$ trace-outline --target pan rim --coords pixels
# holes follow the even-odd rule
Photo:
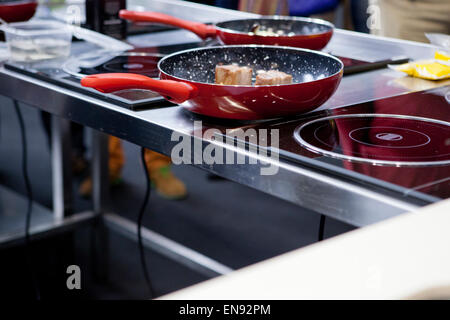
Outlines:
[[[343,72],[344,65],[342,61],[336,57],[327,53],[319,51],[308,49],[299,48],[284,46],[262,45],[225,45],[219,46],[204,47],[188,49],[176,52],[171,54],[164,57],[159,61],[157,65],[159,72],[167,76],[178,80],[195,84],[207,85],[224,87],[239,88],[249,88],[270,87],[293,86],[305,83],[309,83],[317,81],[320,81],[332,78]],[[196,81],[178,77],[170,74],[162,70],[161,65],[164,61],[172,57],[186,53],[194,51],[201,51],[210,49],[231,48],[250,48],[248,47],[257,48],[264,48],[277,49],[290,50],[302,52],[307,52],[315,54],[324,56],[336,61],[341,65],[338,71],[324,78],[315,80],[301,82],[299,83],[284,84],[274,85],[262,85],[258,86],[252,85],[224,85],[220,84]]]
[[[219,22],[215,24],[215,29],[232,34],[249,35],[249,32],[244,32],[218,26],[222,23],[237,21],[262,20],[260,19],[273,20],[296,21],[308,22],[312,22],[319,25],[324,25],[329,27],[331,29],[321,32],[319,32],[302,35],[303,34],[285,35],[251,35],[258,37],[278,37],[282,38],[305,37],[321,35],[334,31],[335,27],[334,24],[325,20],[317,18],[301,17],[296,17],[277,15],[264,15],[257,18],[237,19],[227,20]]]
[[[37,0],[22,0],[16,1],[10,0],[2,3],[2,5],[7,5],[11,6],[25,4],[32,3],[36,3],[39,1]]]

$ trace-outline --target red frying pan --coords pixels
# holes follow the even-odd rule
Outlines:
[[[147,89],[158,92],[168,100],[179,104],[193,112],[213,117],[250,120],[272,118],[294,115],[310,111],[318,107],[330,98],[339,85],[343,72],[343,65],[340,60],[330,55],[315,51],[285,47],[249,45],[245,46],[228,46],[193,49],[180,52],[164,57],[158,64],[161,80],[152,79],[145,76],[126,73],[116,73],[92,75],[84,77],[80,83],[84,86],[94,88],[102,92],[108,93],[124,89]],[[225,85],[215,84],[215,67],[219,64],[226,64],[236,63],[241,66],[251,67],[255,77],[257,70],[268,70],[275,69],[293,75],[293,84],[255,86],[251,85]]]
[[[9,0],[5,1],[0,1],[0,18],[9,23],[12,22],[26,21],[30,19],[35,13],[38,4],[38,0],[20,0],[18,1]]]
[[[248,44],[258,44],[287,46],[319,50],[326,46],[332,36],[334,27],[331,23],[323,20],[298,17],[274,16],[264,16],[260,18],[232,20],[221,22],[215,25],[208,25],[196,22],[187,21],[167,15],[155,12],[145,12],[121,10],[120,15],[121,18],[136,22],[151,22],[169,25],[185,29],[197,34],[202,39],[217,37],[222,43],[227,45]]]

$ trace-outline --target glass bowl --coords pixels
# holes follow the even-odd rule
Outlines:
[[[10,56],[10,60],[17,62],[25,62],[30,63],[38,61],[65,58],[70,55],[72,36],[72,31],[68,26],[62,23],[54,21],[34,20],[31,21],[6,24],[0,26],[1,30],[4,31]]]

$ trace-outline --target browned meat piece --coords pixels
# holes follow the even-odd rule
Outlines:
[[[262,71],[257,74],[256,79],[255,85],[273,85],[286,84],[290,84],[294,81],[292,75],[287,74],[283,72],[276,70],[270,70],[268,71]]]
[[[225,85],[252,85],[252,69],[248,67],[240,67],[236,65],[217,65],[215,71],[215,83]]]

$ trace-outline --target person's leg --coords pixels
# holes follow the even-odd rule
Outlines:
[[[352,21],[354,29],[354,30],[358,32],[369,33],[369,29],[367,25],[367,21],[369,17],[368,13],[367,12],[368,4],[369,0],[351,0],[351,9]]]
[[[446,34],[450,33],[450,21],[449,17],[450,7],[450,1],[434,0],[376,0],[374,6],[378,6],[380,11],[379,22],[379,29],[373,29],[372,33],[384,36],[398,38],[408,40],[424,42],[428,42],[425,36],[425,32],[433,32]]]
[[[150,178],[158,193],[162,196],[169,199],[181,199],[187,196],[187,192],[184,183],[177,178],[171,171],[171,159],[163,155],[147,149],[145,154],[145,158],[149,173]],[[108,148],[109,152],[109,178],[112,186],[117,185],[122,181],[121,176],[122,169],[125,163],[125,158],[121,140],[113,136],[110,136]],[[87,197],[91,195],[92,191],[92,181],[91,177],[87,177],[80,186],[79,192],[82,196]]]
[[[236,10],[238,8],[238,4],[239,0],[216,0],[215,2],[215,6],[221,7],[223,8],[232,9]]]
[[[145,155],[145,159],[147,166],[149,170],[149,174],[150,178],[158,193],[162,196],[169,199],[181,199],[187,196],[187,191],[185,186],[183,182],[178,179],[171,171],[171,161],[169,157],[163,155],[153,151],[146,149]]]
[[[111,186],[115,186],[121,183],[122,181],[121,177],[122,169],[125,163],[125,158],[121,140],[113,136],[109,136],[108,146],[109,158],[109,178]],[[92,192],[92,179],[89,175],[81,184],[79,190],[80,195],[84,197],[89,197]]]
[[[238,10],[242,11],[255,13],[263,15],[289,15],[289,7],[288,0],[240,0],[238,6]]]
[[[72,157],[72,163],[73,173],[76,175],[80,175],[84,173],[88,167],[88,162],[85,157],[85,153],[86,149],[84,142],[84,127],[77,123],[72,122],[71,125],[72,149],[73,154]]]
[[[118,138],[110,135],[109,139],[109,143],[108,147],[109,151],[109,177],[111,182],[115,184],[119,183],[121,181],[121,177],[122,169],[125,163],[125,157],[123,148],[121,140]]]

